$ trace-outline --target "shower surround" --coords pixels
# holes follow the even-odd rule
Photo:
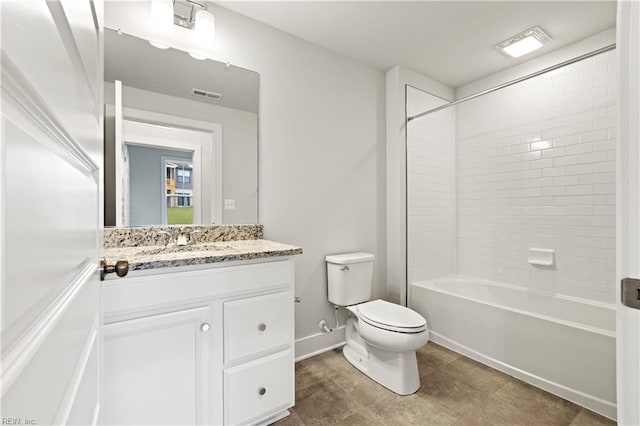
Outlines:
[[[475,331],[501,347],[498,352],[490,352],[462,334],[454,335],[441,316],[449,309],[428,312],[427,306],[430,283],[437,282],[442,291],[462,280],[484,298],[483,302],[518,311],[520,315],[539,316],[549,302],[557,299],[570,300],[566,308],[577,313],[596,306],[613,323],[615,316],[615,199],[616,75],[615,51],[610,51],[409,122],[407,129],[408,288],[409,304],[427,317],[436,341],[512,374],[518,369],[529,382],[564,396],[610,417],[615,416],[615,389],[608,385],[605,394],[595,394],[579,380],[568,380],[561,374],[538,374],[535,367],[514,356],[517,351],[509,350],[509,340],[495,340],[491,330],[481,326],[490,319],[482,315],[490,311],[475,309],[464,313],[471,335]],[[615,338],[611,335],[604,338],[599,354],[583,354],[585,364],[593,369],[573,372],[608,383],[615,380]],[[407,111],[409,116],[447,103],[432,95],[407,87]],[[520,330],[538,341],[540,362],[550,363],[547,353],[553,328],[543,326],[553,322],[540,322],[535,328]],[[551,266],[534,266],[527,262],[530,247],[555,250],[555,263]],[[504,302],[510,300],[503,292],[515,285],[528,300],[525,311]],[[577,319],[574,336],[570,326],[564,338],[569,343],[592,324]],[[442,303],[452,302],[457,294],[452,288],[452,296],[442,299]],[[567,371],[559,364],[557,369],[539,369],[545,371]],[[568,357],[553,362],[569,364]],[[512,321],[506,315],[501,321]]]

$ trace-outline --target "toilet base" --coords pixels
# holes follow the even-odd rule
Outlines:
[[[393,352],[369,345],[356,333],[347,331],[347,344],[343,349],[344,356],[353,366],[378,383],[396,393],[402,395],[414,394],[420,387],[420,382],[416,355],[415,351],[399,352]],[[354,326],[351,318],[351,324],[347,324],[347,328]]]

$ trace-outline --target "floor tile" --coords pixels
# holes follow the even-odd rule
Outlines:
[[[461,357],[442,367],[442,371],[446,372],[455,378],[482,391],[488,393],[492,393],[498,389],[509,380],[509,376],[485,365],[465,357]]]
[[[295,412],[306,426],[334,424],[351,415],[356,413],[361,407],[354,402],[350,395],[340,388],[336,383],[329,379],[309,387],[300,391],[296,391],[296,404],[294,408]]]
[[[353,400],[366,407],[371,404],[391,396],[393,392],[374,381],[356,368],[351,365],[351,370],[332,377],[332,380],[346,392],[350,395]]]
[[[309,387],[329,378],[327,371],[317,367],[313,358],[301,361],[295,364],[295,386],[296,390],[301,390]]]
[[[493,394],[492,397],[499,400],[510,404],[523,412],[529,413],[542,424],[547,424],[568,425],[579,413],[582,407],[519,380],[512,378]]]
[[[393,394],[393,395],[369,406],[366,412],[360,412],[371,419],[370,424],[383,425],[451,425],[456,421],[456,418],[450,414],[442,407],[440,407],[415,394],[404,396]]]
[[[489,396],[484,392],[456,379],[445,371],[440,370],[421,378],[421,387],[417,393],[417,395],[421,396],[432,403],[445,408],[454,416],[460,418],[465,416],[476,409],[478,405],[484,404]]]
[[[584,408],[583,408],[573,421],[572,420],[571,426],[612,426],[616,424],[616,422],[593,412]]]
[[[416,352],[420,377],[422,377],[458,359],[461,355],[432,342],[429,342],[428,344]]]
[[[488,397],[484,403],[473,406],[471,410],[464,416],[458,419],[454,425],[475,426],[533,426],[531,425],[539,426],[543,425],[534,418],[532,418],[529,413],[526,413],[510,404]]]
[[[316,374],[329,377],[349,371],[352,367],[345,358],[342,353],[342,348],[338,348],[330,351],[328,351],[314,357],[301,361],[301,363],[306,363],[307,368],[314,370]]]
[[[459,425],[480,426],[484,425],[525,426],[563,425],[584,426],[611,425],[615,423],[576,405],[435,344],[431,343],[417,353],[421,377],[421,387],[415,395],[399,396],[370,379],[346,361],[339,349],[296,363],[296,399],[295,414],[277,424],[290,426],[339,425],[345,426],[372,425],[398,426],[411,425]]]
[[[360,413],[356,413],[348,417],[337,423],[338,426],[372,426],[372,423],[371,419]]]

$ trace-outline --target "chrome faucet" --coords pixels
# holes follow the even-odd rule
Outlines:
[[[189,244],[196,244],[196,239],[194,236],[194,234],[200,233],[202,231],[197,229],[195,230],[191,230],[193,231],[189,232]]]

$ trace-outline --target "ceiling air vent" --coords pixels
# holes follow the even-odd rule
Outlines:
[[[213,100],[220,100],[223,98],[223,94],[207,91],[205,90],[192,88],[191,90],[191,94],[195,96],[198,96],[207,98]]]

